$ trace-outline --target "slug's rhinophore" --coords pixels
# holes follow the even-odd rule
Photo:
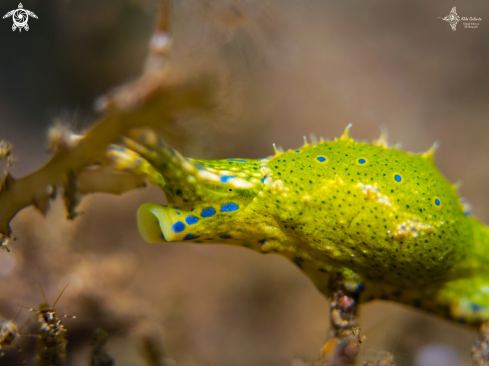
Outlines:
[[[331,142],[320,142],[284,152],[277,148],[275,155],[261,160],[231,159],[209,161],[186,159],[149,130],[134,130],[124,138],[125,147],[113,146],[108,150],[116,170],[146,175],[150,182],[160,185],[167,197],[168,205],[148,203],[142,205],[138,212],[138,224],[142,237],[149,242],[186,241],[196,243],[221,243],[244,246],[263,253],[275,252],[288,258],[304,271],[324,294],[329,296],[331,276],[340,276],[346,287],[358,294],[361,303],[375,299],[388,299],[431,311],[449,318],[473,324],[489,319],[489,229],[474,218],[468,217],[467,207],[458,197],[456,186],[450,184],[434,166],[434,147],[424,154],[411,154],[388,146],[384,136],[370,144],[356,142],[348,136],[348,127],[342,137]]]

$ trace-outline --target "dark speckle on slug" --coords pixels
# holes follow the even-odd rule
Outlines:
[[[295,257],[293,260],[294,264],[299,268],[302,269],[303,267],[303,259],[299,257]]]
[[[189,233],[185,235],[183,239],[184,240],[190,240],[199,238],[200,237],[191,233]]]

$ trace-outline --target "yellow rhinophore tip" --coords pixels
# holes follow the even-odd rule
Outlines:
[[[309,145],[308,140],[307,142],[307,138],[304,134],[303,139],[304,139],[304,143],[302,147],[303,148],[308,147]]]
[[[339,140],[341,141],[345,141],[352,140],[349,136],[349,131],[352,126],[351,122],[350,124],[348,124]]]
[[[384,147],[382,148],[388,148],[388,132],[386,127],[382,125],[380,135],[378,139],[372,141],[372,145]]]
[[[281,147],[277,147],[275,143],[273,143],[274,153],[275,151],[275,157],[277,157],[283,154],[284,151],[283,150]]]
[[[435,141],[433,145],[425,152],[421,154],[422,159],[423,158],[432,160],[434,163],[435,159],[435,153],[439,146],[439,142]]]

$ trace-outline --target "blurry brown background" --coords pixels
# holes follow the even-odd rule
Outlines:
[[[421,152],[440,140],[436,164],[451,182],[463,181],[460,193],[472,203],[474,216],[489,223],[489,22],[489,3],[481,0],[456,4],[443,1],[330,0],[326,1],[225,1],[187,0],[176,2],[173,10],[174,60],[193,72],[207,68],[223,77],[220,104],[212,119],[179,120],[180,128],[189,135],[182,152],[195,158],[262,157],[272,154],[272,142],[287,149],[302,145],[302,135],[339,136],[347,124],[352,122],[351,136],[359,141],[377,138],[381,125],[387,125],[391,142],[401,142],[405,150]],[[61,202],[56,202],[46,219],[32,208],[22,211],[12,222],[13,231],[22,239],[13,245],[14,254],[0,253],[0,318],[13,318],[19,303],[33,308],[43,301],[36,281],[41,283],[51,304],[66,283],[70,283],[56,310],[92,319],[65,320],[69,336],[69,365],[87,365],[91,331],[101,325],[110,333],[109,349],[119,365],[145,365],[140,353],[143,335],[163,344],[165,355],[181,366],[268,366],[291,365],[292,359],[315,360],[328,333],[327,303],[306,277],[282,257],[261,255],[241,248],[172,244],[148,245],[138,235],[135,219],[136,208],[145,201],[163,202],[163,194],[154,187],[117,196],[99,195],[87,196],[79,209],[85,213],[73,222],[66,222]],[[41,166],[49,157],[45,150],[47,128],[59,118],[81,132],[98,118],[91,108],[95,98],[111,88],[140,75],[154,21],[155,5],[152,1],[107,0],[27,1],[22,4],[40,18],[29,20],[30,32],[11,32],[12,19],[0,20],[0,137],[13,142],[18,160],[11,173],[19,178]],[[371,358],[380,350],[394,352],[398,365],[434,366],[469,365],[470,348],[476,333],[395,304],[375,303],[362,307],[362,325],[367,337],[361,359]],[[441,18],[455,5],[459,16],[482,17],[480,29],[464,29],[461,21],[455,33]],[[34,364],[33,340],[24,337],[20,342],[29,365]],[[1,0],[1,15],[17,7],[17,1]],[[0,365],[14,364],[19,361],[13,351]],[[30,315],[24,311],[19,318],[20,325]]]

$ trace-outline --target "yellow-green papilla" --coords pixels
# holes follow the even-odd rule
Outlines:
[[[413,154],[389,147],[383,135],[372,143],[359,143],[348,137],[348,128],[340,138],[330,142],[320,141],[284,152],[276,149],[275,155],[259,160],[248,159],[200,160],[184,158],[149,129],[133,130],[123,138],[123,146],[111,146],[108,153],[116,170],[146,175],[149,181],[160,186],[166,194],[168,204],[144,203],[137,213],[140,234],[149,242],[185,241],[195,243],[220,243],[244,246],[262,253],[274,252],[289,258],[312,280],[320,291],[329,297],[331,276],[340,277],[347,288],[357,293],[361,303],[375,299],[392,300],[426,310],[454,320],[475,325],[489,318],[489,229],[468,214],[468,205],[459,199],[456,186],[450,184],[436,168],[433,157],[434,148],[423,154]]]

